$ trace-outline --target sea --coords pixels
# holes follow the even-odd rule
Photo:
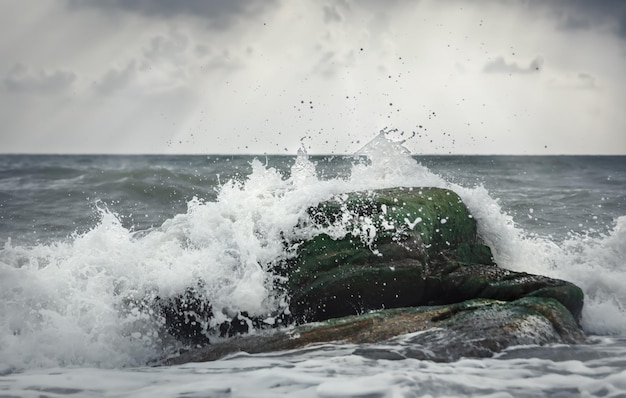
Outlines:
[[[413,154],[401,143],[381,133],[353,155],[308,155],[304,149],[289,155],[0,155],[0,397],[396,397],[626,397],[626,156],[430,156]],[[202,287],[215,312],[214,322],[223,322],[243,310],[272,324],[290,300],[277,286],[276,267],[298,251],[288,243],[315,234],[300,222],[308,207],[343,193],[394,187],[449,187],[461,196],[478,223],[480,237],[490,246],[500,267],[568,280],[583,288],[586,297],[581,323],[590,340],[582,345],[515,346],[487,358],[465,358],[448,363],[414,359],[404,353],[420,339],[416,334],[364,346],[331,341],[294,350],[256,354],[238,353],[213,362],[163,366],[163,360],[195,347],[171,337],[151,304],[155,298],[179,295],[191,286]]]

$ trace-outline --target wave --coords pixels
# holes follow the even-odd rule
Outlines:
[[[186,211],[169,218],[159,226],[137,231],[123,226],[120,217],[106,207],[98,206],[99,223],[85,233],[75,233],[69,240],[29,246],[14,245],[9,239],[0,253],[0,370],[39,367],[74,366],[116,367],[141,365],[179,349],[180,345],[168,337],[161,318],[149,303],[156,298],[182,294],[192,285],[212,304],[215,316],[206,329],[244,312],[273,322],[272,315],[287,306],[288,299],[275,286],[281,277],[274,272],[275,267],[295,252],[296,248],[287,244],[315,233],[298,224],[308,207],[347,191],[369,190],[399,186],[433,186],[453,189],[461,196],[478,222],[480,235],[492,249],[497,263],[502,267],[569,280],[582,287],[587,297],[582,322],[587,332],[597,334],[626,334],[626,287],[618,282],[626,279],[626,216],[616,219],[612,230],[601,236],[574,235],[561,242],[523,230],[483,186],[464,186],[450,182],[417,162],[399,142],[393,142],[382,133],[356,153],[350,172],[340,176],[324,179],[317,175],[315,165],[301,149],[288,176],[260,160],[253,160],[248,177],[231,179],[220,186],[213,201],[195,197],[187,203]]]

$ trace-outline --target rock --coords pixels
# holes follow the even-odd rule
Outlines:
[[[506,270],[494,264],[490,249],[481,242],[477,235],[476,222],[458,195],[449,190],[436,188],[396,188],[378,191],[351,193],[339,199],[322,203],[309,211],[311,223],[319,226],[322,231],[342,228],[353,232],[334,240],[328,233],[323,233],[302,244],[300,254],[289,266],[287,288],[292,301],[291,312],[300,323],[329,319],[381,309],[414,306],[450,304],[476,298],[510,301],[528,296],[555,298],[568,309],[577,320],[580,316],[583,300],[582,291],[571,283],[545,277]]]
[[[586,338],[567,309],[554,299],[530,297],[509,302],[484,299],[478,299],[450,305],[430,307],[414,307],[391,309],[306,324],[287,330],[240,336],[187,352],[164,362],[168,365],[216,360],[238,352],[259,353],[300,348],[314,343],[339,342],[358,344],[353,353],[373,358],[398,359],[411,358],[431,360],[440,362],[456,360],[463,357],[486,357],[511,346],[523,344],[582,343]],[[383,342],[394,345],[393,353],[369,344]]]
[[[155,305],[159,313],[162,317],[165,328],[170,334],[187,343],[196,344],[204,344],[209,343],[209,338],[210,332],[209,321],[213,316],[213,310],[208,300],[202,293],[202,285],[200,282],[198,288],[192,287],[187,288],[184,293],[176,296],[167,298],[155,297]]]
[[[195,288],[187,288],[184,293],[166,298],[156,297],[153,304],[162,320],[162,324],[170,335],[187,344],[198,345],[209,344],[212,337],[231,337],[247,333],[254,329],[261,329],[268,326],[261,318],[251,316],[245,312],[237,312],[229,321],[225,321],[213,327],[210,322],[214,315],[210,302],[200,290]],[[283,316],[278,318],[283,326],[286,322]]]
[[[314,343],[337,341],[359,344],[354,353],[377,358],[413,358],[448,361],[464,357],[483,357],[518,344],[581,343],[586,337],[578,325],[584,297],[580,288],[566,281],[504,269],[495,264],[490,249],[479,239],[475,220],[457,194],[449,190],[436,188],[396,188],[384,190],[346,194],[311,208],[302,226],[318,230],[311,239],[300,243],[298,255],[282,269],[286,281],[283,287],[291,298],[290,315],[280,314],[286,322],[292,316],[297,325],[288,329],[265,331],[253,330],[252,334],[223,340],[216,339],[213,344],[186,353],[166,363],[176,363],[217,359],[234,352],[256,353],[297,348]],[[391,352],[367,345],[381,341],[392,342],[399,347]],[[180,312],[173,311],[168,317],[180,326]],[[192,337],[197,335],[196,330],[181,328]],[[210,306],[199,306],[200,310],[211,311]],[[260,323],[246,318],[255,327]],[[235,334],[222,330],[222,336]]]
[[[417,351],[409,357],[420,359],[428,359],[440,361],[450,361],[465,357],[488,357],[508,347],[519,345],[542,345],[554,343],[576,344],[586,342],[586,337],[569,311],[556,300],[549,298],[533,298],[521,298],[510,302],[479,299],[466,301],[453,306],[447,311],[433,319],[439,329],[430,329],[417,336],[409,338],[407,342],[423,346],[427,350]]]

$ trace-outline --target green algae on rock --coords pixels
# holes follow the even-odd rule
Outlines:
[[[542,276],[510,271],[499,267],[494,263],[490,249],[480,241],[475,220],[459,196],[450,190],[439,188],[395,188],[383,190],[345,194],[310,209],[308,222],[320,229],[320,234],[303,243],[298,257],[289,265],[287,288],[292,300],[291,311],[299,322],[316,321],[381,309],[413,306],[449,304],[475,298],[483,298],[510,301],[527,296],[554,298],[566,307],[575,318],[579,318],[583,300],[582,291],[571,283]]]

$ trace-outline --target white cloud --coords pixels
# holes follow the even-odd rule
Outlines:
[[[622,77],[626,62],[625,41],[619,34],[619,6],[592,6],[582,2],[488,1],[323,1],[282,2],[253,0],[180,2],[139,0],[135,2],[80,0],[48,4],[43,12],[28,1],[10,4],[9,14],[20,16],[15,21],[0,12],[5,34],[0,39],[2,89],[0,93],[0,129],[11,133],[0,136],[0,147],[3,151],[138,152],[282,152],[295,153],[303,137],[311,152],[351,152],[385,126],[419,134],[407,144],[414,152],[463,153],[545,153],[546,143],[552,152],[626,152],[626,144],[620,135],[626,125],[620,106],[625,101],[626,84]],[[598,129],[595,139],[584,140],[590,128]]]

